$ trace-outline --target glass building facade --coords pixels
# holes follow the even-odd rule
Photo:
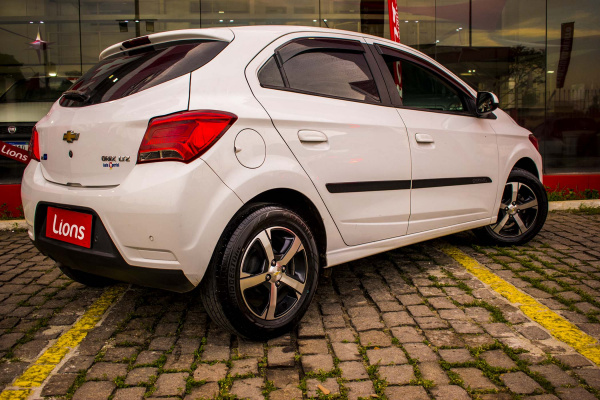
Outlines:
[[[600,173],[600,26],[596,14],[600,9],[596,0],[398,0],[401,42],[432,56],[478,90],[495,92],[500,98],[501,106],[519,124],[532,131],[538,139],[543,157],[545,174],[574,173]],[[167,30],[244,25],[298,25],[327,27],[367,33],[390,38],[386,0],[111,0],[2,0],[0,11],[0,103],[0,140],[24,146],[33,124],[46,113],[52,103],[69,85],[97,62],[99,53],[109,45],[139,36]],[[0,183],[19,183],[23,167],[15,162],[4,159],[0,161]]]

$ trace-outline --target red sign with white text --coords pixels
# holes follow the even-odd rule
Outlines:
[[[388,0],[388,10],[390,30],[390,39],[395,42],[400,42],[399,21],[397,2],[397,0]]]
[[[22,149],[4,142],[0,141],[0,155],[1,155],[14,160],[22,163],[27,164],[30,160],[28,151]]]
[[[69,243],[88,248],[91,248],[91,239],[92,215],[50,207],[48,207],[46,226],[46,237]]]
[[[398,9],[397,4],[397,0],[388,0],[388,13],[389,17],[390,37],[392,41],[400,43],[399,20]],[[403,98],[402,83],[402,75],[401,62],[397,61],[393,63],[394,75],[394,80],[401,99]]]

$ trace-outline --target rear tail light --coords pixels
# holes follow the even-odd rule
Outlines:
[[[150,121],[143,140],[140,146],[138,158],[138,163],[160,161],[178,161],[187,163],[197,158],[208,150],[229,128],[238,119],[234,114],[218,111],[187,111],[154,118]]]
[[[530,133],[529,138],[530,141],[538,152],[539,154],[539,144],[537,139],[532,133],[531,135]]]
[[[35,126],[34,126],[30,140],[29,145],[29,150],[28,148],[30,160],[31,159],[36,160],[36,161],[40,161],[40,156],[39,141],[38,132]]]

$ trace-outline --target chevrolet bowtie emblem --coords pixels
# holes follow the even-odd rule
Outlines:
[[[67,131],[67,133],[63,134],[63,140],[67,142],[68,143],[72,143],[78,139],[80,135],[79,133],[76,133],[72,131]]]

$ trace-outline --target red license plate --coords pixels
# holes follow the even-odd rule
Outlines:
[[[69,243],[88,248],[91,248],[91,237],[92,215],[50,207],[48,207],[46,229],[46,237]]]

